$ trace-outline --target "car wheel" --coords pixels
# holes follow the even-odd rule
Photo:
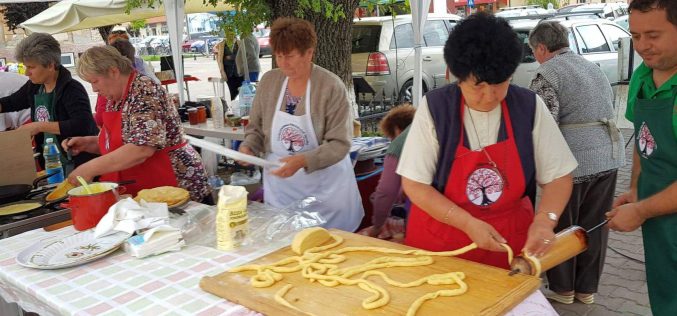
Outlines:
[[[400,90],[398,100],[401,102],[408,102],[413,103],[412,98],[413,100],[413,80],[409,79],[411,80],[406,81]],[[423,81],[422,86],[423,94],[427,93],[427,88],[424,81]]]

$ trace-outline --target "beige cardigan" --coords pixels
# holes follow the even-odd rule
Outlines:
[[[310,110],[312,123],[320,146],[313,150],[302,153],[306,159],[306,171],[311,172],[328,167],[338,162],[348,154],[351,145],[352,127],[351,107],[348,99],[346,87],[339,77],[324,68],[313,64],[311,72]],[[279,108],[275,109],[282,87],[283,82],[286,77],[281,70],[275,69],[265,73],[258,84],[256,94],[250,114],[250,122],[246,129],[245,139],[242,145],[249,147],[255,154],[260,155],[271,151],[271,129],[274,111],[279,110],[284,111],[287,105],[283,103]],[[294,112],[296,116],[305,115],[305,94]]]

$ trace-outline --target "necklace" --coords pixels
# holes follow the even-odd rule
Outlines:
[[[482,144],[477,131],[474,120],[472,115],[471,110],[467,104],[465,105],[473,127],[473,130],[475,134],[479,148],[474,151],[482,151],[486,156],[489,161],[490,164],[495,168],[496,168],[496,164],[491,157]]]

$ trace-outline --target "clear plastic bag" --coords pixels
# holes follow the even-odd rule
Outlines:
[[[248,202],[249,233],[242,243],[242,247],[259,247],[274,241],[287,240],[291,242],[294,235],[305,228],[326,224],[326,219],[313,210],[314,206],[321,202],[314,197],[308,197],[293,204],[283,209],[274,208],[258,202]],[[216,247],[216,207],[201,205],[197,207],[190,207],[186,209],[186,214],[172,220],[172,225],[180,228],[187,245],[198,245],[212,247]]]
[[[294,235],[305,228],[322,225],[327,221],[316,212],[312,211],[315,204],[320,201],[313,197],[308,198],[298,201],[283,209],[274,209],[267,205],[259,203],[253,202],[249,204],[249,234],[242,243],[242,247],[262,245],[275,241],[287,239],[291,242]]]

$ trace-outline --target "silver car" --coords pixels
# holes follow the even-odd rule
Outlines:
[[[415,58],[414,47],[414,36],[411,15],[399,15],[394,18],[390,17],[375,17],[358,19],[354,20],[352,39],[352,73],[354,78],[363,78],[373,90],[375,100],[392,100],[411,101],[413,83]],[[423,30],[422,58],[423,64],[422,69],[423,93],[446,83],[445,76],[446,66],[443,55],[443,47],[452,28],[461,20],[460,16],[449,14],[429,14]],[[366,92],[363,86],[358,84],[358,92]],[[368,100],[373,97],[368,93],[363,96]]]
[[[611,21],[604,19],[589,19],[585,19],[557,20],[569,30],[569,40],[571,50],[581,55],[588,60],[600,66],[611,84],[619,82],[618,65],[618,51],[620,39],[631,36],[627,31]],[[512,20],[510,23],[523,41],[525,54],[512,79],[513,83],[519,86],[528,87],[539,64],[535,59],[532,51],[528,44],[528,37],[529,33],[539,21],[535,20]],[[637,66],[640,61],[637,57],[634,62]]]

